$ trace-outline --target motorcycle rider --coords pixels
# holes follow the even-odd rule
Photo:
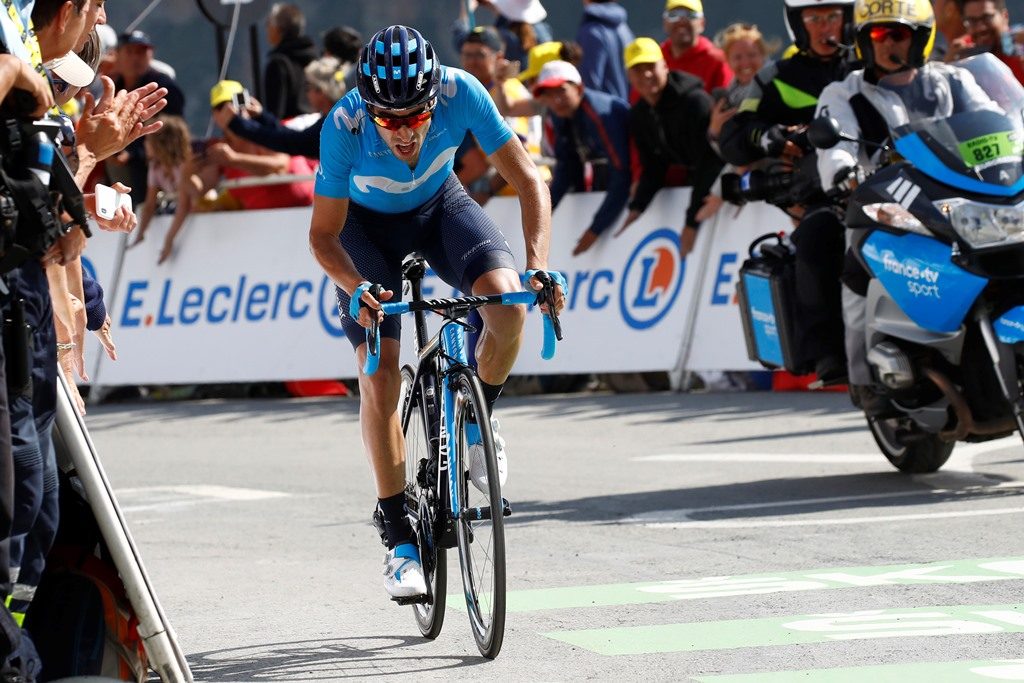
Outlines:
[[[854,68],[846,45],[851,41],[854,0],[785,0],[785,18],[789,32],[798,51],[790,57],[764,67],[754,80],[736,115],[723,126],[719,140],[722,158],[737,166],[746,166],[766,157],[780,159],[796,164],[802,156],[814,152],[799,135],[813,119],[819,95],[828,84],[841,80]],[[799,205],[788,208],[787,212],[799,223],[792,237],[796,248],[797,347],[802,363],[813,367],[821,381],[831,384],[842,380],[846,374],[841,308],[841,293],[837,274],[840,270],[845,249],[844,228],[840,217],[821,191],[816,191]]]
[[[888,139],[890,130],[909,123],[909,114],[898,91],[914,87],[914,101],[927,101],[931,111],[913,111],[914,119],[953,115],[962,111],[998,108],[967,71],[944,63],[928,61],[935,39],[935,17],[930,0],[906,0],[890,3],[856,0],[854,11],[856,48],[866,67],[826,87],[819,100],[817,116],[835,118],[844,135],[873,144],[843,140],[833,148],[818,151],[818,169],[823,189],[841,192],[854,189],[858,181],[884,161],[885,151],[877,146]],[[872,377],[866,358],[865,330],[866,296],[870,276],[850,251],[844,264],[842,293],[846,351],[852,399],[871,417],[884,417],[893,409],[887,398],[876,393],[871,387]]]

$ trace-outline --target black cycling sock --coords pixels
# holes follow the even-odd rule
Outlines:
[[[415,543],[413,531],[407,515],[405,492],[393,496],[377,500],[384,519],[385,531],[388,541],[388,548],[392,550],[395,546],[405,543]]]
[[[486,401],[489,413],[493,413],[493,407],[503,388],[504,384],[494,385],[489,384],[481,380],[481,384],[485,400]]]

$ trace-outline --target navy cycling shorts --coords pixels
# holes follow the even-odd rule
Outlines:
[[[430,266],[445,283],[466,293],[471,293],[471,287],[478,277],[489,271],[502,268],[518,270],[509,246],[495,223],[465,191],[453,173],[434,197],[417,210],[395,214],[376,212],[350,201],[348,216],[340,238],[341,243],[364,279],[394,292],[393,303],[402,299],[401,265],[407,255],[416,251],[427,259]],[[348,315],[350,295],[340,287],[336,289],[342,326],[354,349],[365,342],[365,329]],[[382,337],[400,339],[401,316],[387,316],[380,329]]]

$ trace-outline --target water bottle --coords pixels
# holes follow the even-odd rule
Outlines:
[[[49,187],[54,153],[54,146],[47,135],[43,132],[38,132],[32,136],[28,151],[28,168],[40,181],[44,187]]]

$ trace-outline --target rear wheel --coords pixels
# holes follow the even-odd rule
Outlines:
[[[428,602],[412,604],[418,628],[424,637],[434,640],[440,633],[444,622],[447,578],[446,565],[446,550],[436,544],[436,517],[438,508],[436,455],[431,444],[429,426],[434,418],[430,413],[436,409],[436,405],[425,406],[423,391],[414,391],[414,372],[410,366],[404,366],[401,371],[401,412],[406,449],[406,479],[407,507],[416,533],[423,570],[428,590]]]
[[[462,370],[453,377],[455,402],[454,446],[456,450],[456,469],[461,509],[457,521],[457,537],[466,602],[475,641],[482,656],[493,659],[500,651],[504,633],[506,590],[504,522],[504,502],[502,498],[493,436],[488,412],[478,378],[470,370]],[[468,475],[470,442],[467,438],[467,427],[475,421],[480,431],[488,483],[487,492],[481,492],[471,483]]]
[[[938,435],[924,432],[908,418],[904,417],[881,419],[868,417],[868,425],[873,437],[880,450],[893,466],[905,473],[928,473],[937,471],[949,458],[956,443],[942,441]]]

